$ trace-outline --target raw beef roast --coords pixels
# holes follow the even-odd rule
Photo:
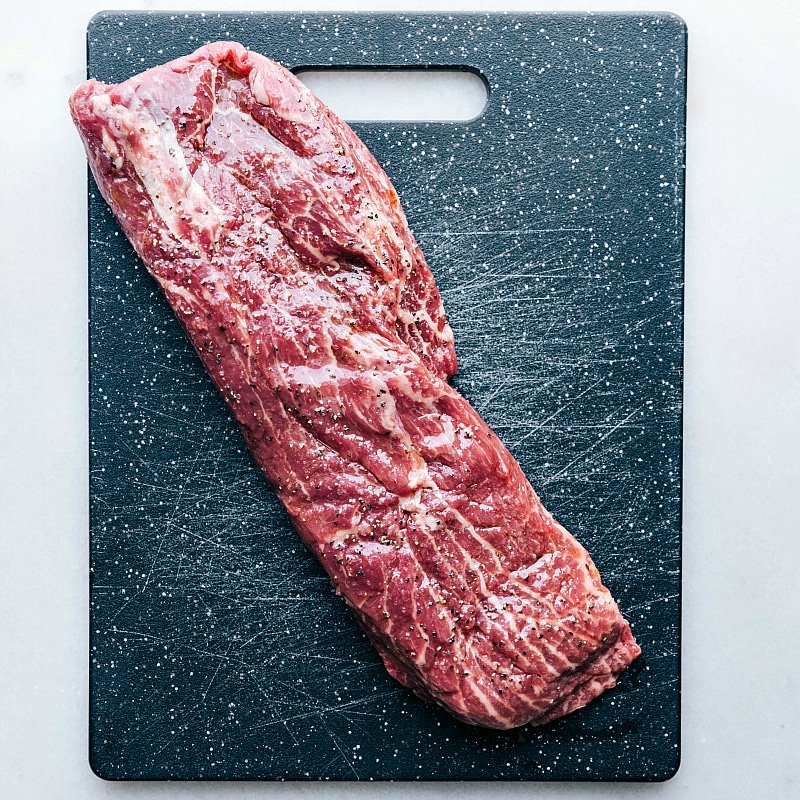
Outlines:
[[[278,494],[305,544],[316,555],[377,649],[389,673],[420,696],[439,703],[464,722],[501,729],[552,720],[584,705],[609,687],[641,650],[586,551],[545,509],[513,457],[465,399],[446,383],[457,367],[453,339],[433,277],[413,237],[389,179],[354,133],[284,68],[233,43],[216,43],[115,86],[88,80],[71,97],[71,108],[99,188],[154,279],[158,282],[238,422],[255,459]]]

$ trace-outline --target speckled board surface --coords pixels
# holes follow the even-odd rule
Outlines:
[[[615,688],[583,710],[542,728],[497,732],[467,727],[412,696],[390,678],[316,562],[303,548],[277,501],[250,459],[235,426],[178,324],[125,240],[90,179],[91,563],[90,761],[100,776],[118,779],[397,779],[656,780],[671,776],[679,761],[679,672],[684,99],[686,30],[675,16],[549,15],[419,16],[105,13],[93,18],[88,35],[89,75],[112,83],[217,39],[234,39],[291,67],[322,65],[467,65],[483,72],[491,89],[484,116],[469,123],[372,123],[353,126],[390,174],[443,293],[461,361],[455,384],[477,407],[518,459],[550,510],[588,547],[642,646],[643,654]]]

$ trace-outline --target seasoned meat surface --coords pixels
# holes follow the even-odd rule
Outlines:
[[[457,368],[453,339],[433,276],[410,231],[390,180],[355,134],[285,68],[234,43],[216,43],[115,86],[88,80],[72,94],[71,109],[98,185],[146,267],[162,289],[239,424],[253,456],[282,501],[303,541],[321,562],[395,679],[469,723],[501,729],[546,722],[581,707],[615,683],[617,676],[641,651],[585,549],[545,509],[516,461],[472,407],[447,381]]]

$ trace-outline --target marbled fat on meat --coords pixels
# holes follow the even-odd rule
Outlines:
[[[316,555],[379,652],[389,674],[421,696],[438,703],[464,722],[500,729],[550,721],[583,706],[615,683],[618,675],[641,651],[585,549],[547,512],[512,456],[466,400],[446,383],[457,367],[453,338],[434,279],[412,235],[389,179],[355,134],[283,67],[234,43],[216,43],[115,86],[88,80],[72,94],[71,108],[98,185],[140,257],[165,294],[242,429],[253,456],[280,497],[305,544]]]

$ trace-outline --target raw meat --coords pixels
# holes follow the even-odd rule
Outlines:
[[[515,460],[469,404],[446,382],[457,368],[453,340],[433,277],[408,227],[391,182],[355,134],[284,68],[234,43],[216,43],[112,87],[90,80],[72,94],[71,108],[98,185],[150,273],[160,285],[237,420],[254,457],[285,506],[306,546],[316,555],[379,652],[389,673],[422,697],[437,702],[465,722],[501,729],[552,720],[584,705],[606,689],[641,650],[585,549],[546,511]]]

